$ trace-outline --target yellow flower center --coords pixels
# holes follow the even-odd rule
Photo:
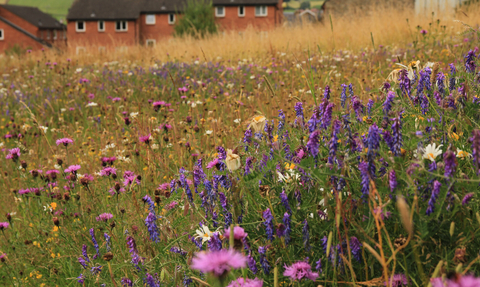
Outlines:
[[[432,159],[435,159],[435,157],[433,153],[428,153],[428,157]]]
[[[255,121],[259,121],[264,118],[263,117],[263,116],[258,116],[254,118]]]

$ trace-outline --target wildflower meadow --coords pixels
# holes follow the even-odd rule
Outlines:
[[[197,57],[190,59],[169,58],[140,61],[120,58],[114,61],[89,63],[64,54],[53,58],[43,51],[32,51],[3,68],[0,84],[1,211],[0,218],[0,286],[442,286],[480,286],[480,165],[480,59],[478,27],[455,22],[447,23],[462,28],[455,34],[440,20],[433,20],[430,25],[411,29],[411,37],[391,46],[376,42],[353,49],[324,49],[312,46],[294,53],[280,50],[234,59]]]

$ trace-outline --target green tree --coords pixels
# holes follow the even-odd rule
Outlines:
[[[307,1],[305,1],[300,4],[300,9],[306,10],[304,9],[310,9],[311,5],[311,3]]]
[[[213,34],[217,32],[217,27],[215,23],[214,9],[211,1],[203,0],[188,0],[184,8],[184,12],[182,16],[177,23],[174,28],[175,31],[174,36],[180,36],[189,35],[198,38],[202,38],[209,34]]]

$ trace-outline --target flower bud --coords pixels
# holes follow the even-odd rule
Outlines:
[[[57,228],[60,224],[60,222],[58,218],[57,217],[53,217],[53,222],[55,226],[56,224]]]

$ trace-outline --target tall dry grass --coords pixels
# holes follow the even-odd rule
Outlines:
[[[472,26],[480,25],[480,18],[476,17],[480,12],[480,5],[476,4],[460,8],[453,14],[433,15],[416,15],[412,9],[403,9],[398,7],[382,8],[373,9],[367,13],[346,14],[342,16],[332,16],[328,14],[322,23],[312,24],[307,23],[297,26],[290,26],[286,24],[265,33],[254,29],[250,29],[240,33],[232,31],[202,39],[196,39],[191,37],[162,39],[158,40],[156,47],[130,46],[127,51],[120,51],[113,49],[102,53],[95,47],[86,47],[87,52],[77,55],[76,48],[72,45],[65,50],[49,50],[42,53],[38,52],[27,56],[30,61],[24,61],[25,56],[17,57],[11,57],[3,56],[0,60],[2,66],[8,68],[34,64],[42,58],[46,58],[50,61],[59,61],[69,58],[81,64],[101,64],[105,62],[116,61],[149,62],[153,60],[164,61],[172,60],[189,61],[197,59],[201,61],[215,61],[220,57],[225,60],[236,60],[246,58],[258,58],[268,55],[275,56],[277,52],[290,53],[303,53],[308,50],[327,52],[338,50],[348,50],[369,49],[379,45],[404,47],[419,38],[418,27],[428,30],[440,27],[442,33],[446,38],[450,35],[461,33],[465,28],[458,20]],[[122,45],[118,42],[116,48]]]

